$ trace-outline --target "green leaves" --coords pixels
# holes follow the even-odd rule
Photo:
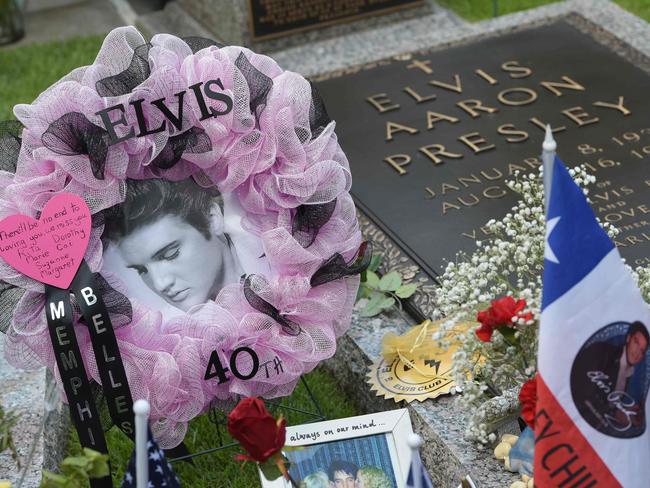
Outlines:
[[[88,487],[88,478],[101,478],[109,474],[108,455],[102,454],[89,448],[84,448],[81,456],[70,456],[64,459],[61,464],[61,475],[47,471],[43,471],[43,477],[40,488],[83,488]]]
[[[265,463],[257,463],[265,478],[269,481],[273,481],[283,476],[283,468],[287,473],[290,468],[291,464],[283,454],[279,452],[272,456]]]
[[[400,299],[406,299],[412,296],[417,289],[418,284],[402,284],[402,277],[399,272],[395,270],[386,272],[381,278],[377,272],[382,260],[382,255],[376,254],[372,256],[370,264],[368,268],[361,276],[361,284],[357,296],[357,300],[367,299],[367,301],[359,314],[364,317],[372,317],[396,305],[401,308],[401,304]]]
[[[264,463],[258,463],[259,467],[263,474],[265,478],[269,481],[273,481],[283,476],[281,471],[276,463],[268,461]]]
[[[382,291],[395,291],[402,285],[402,280],[400,274],[396,271],[391,271],[382,277],[379,282],[379,289]]]
[[[0,453],[8,449],[9,449],[14,460],[19,468],[21,467],[19,458],[13,440],[11,430],[16,424],[18,420],[18,416],[14,412],[10,411],[5,412],[0,404]]]
[[[382,259],[382,255],[380,254],[373,254],[369,265],[368,270],[375,272],[377,271],[381,263]]]
[[[375,289],[379,288],[380,279],[378,275],[375,272],[371,271],[367,271],[367,279],[365,283],[368,287]]]
[[[414,294],[417,289],[417,284],[407,284],[401,286],[396,290],[396,294],[398,297],[403,299],[408,298]]]
[[[369,317],[377,315],[383,311],[391,307],[395,304],[395,300],[393,297],[384,295],[383,293],[378,293],[376,292],[371,295],[370,299],[366,305],[361,311],[360,315],[364,317]]]

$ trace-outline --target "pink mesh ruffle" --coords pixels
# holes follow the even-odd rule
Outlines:
[[[152,428],[162,447],[170,448],[182,442],[189,421],[207,409],[212,398],[226,399],[237,395],[280,396],[290,394],[300,376],[334,354],[337,338],[348,328],[359,277],[347,277],[312,288],[309,277],[336,252],[351,260],[362,241],[350,193],[351,180],[348,162],[337,141],[333,121],[313,135],[311,127],[312,93],[310,83],[298,74],[282,70],[272,59],[241,47],[208,47],[195,53],[181,38],[163,34],[154,36],[147,54],[150,72],[147,78],[124,95],[102,97],[97,93],[96,82],[127,69],[135,50],[146,42],[134,27],[118,28],[108,34],[93,65],[76,69],[44,92],[31,104],[16,105],[14,113],[25,127],[16,174],[0,173],[0,218],[19,212],[35,217],[50,198],[63,191],[83,196],[93,215],[125,200],[125,179],[164,178],[176,180],[192,177],[201,185],[217,185],[222,192],[234,192],[246,214],[242,225],[261,239],[272,272],[261,296],[302,329],[300,335],[288,335],[272,318],[253,309],[245,299],[241,285],[229,285],[196,312],[164,321],[161,314],[134,301],[132,323],[116,327],[115,331],[134,399],[145,398],[151,403]],[[231,113],[202,121],[197,104],[184,100],[185,124],[204,130],[212,146],[208,152],[184,153],[178,163],[163,171],[151,164],[172,137],[180,133],[169,122],[164,132],[128,140],[108,147],[102,179],[95,177],[87,155],[61,154],[45,146],[42,137],[52,122],[71,111],[83,114],[91,123],[102,126],[98,110],[140,99],[149,127],[158,127],[162,121],[160,112],[150,109],[150,102],[164,97],[171,110],[176,111],[175,94],[219,77],[227,94],[235,101]],[[17,272],[0,260],[0,279],[28,290],[15,308],[4,351],[10,364],[27,369],[45,365],[57,374],[44,311],[43,285]],[[203,379],[211,352],[216,350],[226,366],[232,352],[243,345],[252,348],[260,358],[260,372],[251,380],[240,380],[232,376],[226,383]],[[334,214],[305,249],[292,233],[292,216],[299,205],[328,203],[336,199]],[[236,60],[243,54],[253,67],[273,81],[263,106],[251,112],[251,90]],[[88,375],[100,383],[88,332],[82,324],[75,325]],[[85,260],[95,273],[102,268],[101,224],[93,228]],[[238,355],[237,370],[250,372],[250,356]],[[124,289],[118,277],[104,276],[115,289]],[[138,124],[131,110],[125,113],[129,125]],[[118,136],[127,128],[118,125]]]

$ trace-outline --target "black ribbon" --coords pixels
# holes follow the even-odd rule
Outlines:
[[[251,307],[264,314],[270,317],[280,324],[286,334],[296,336],[301,333],[301,329],[299,325],[282,315],[279,310],[259,296],[252,288],[259,286],[258,284],[263,282],[262,278],[255,275],[249,275],[244,278],[243,287],[244,295]],[[254,283],[252,280],[258,280]]]
[[[85,370],[82,357],[74,331],[70,291],[74,294],[88,328],[99,374],[111,419],[125,434],[133,439],[135,430],[134,425],[133,403],[119,349],[107,307],[102,299],[101,286],[86,263],[83,260],[69,289],[65,290],[45,284],[46,315],[56,360],[68,401],[74,425],[79,435],[81,445],[104,453],[108,452],[104,433]],[[112,487],[112,481],[110,476],[90,481],[93,488]]]
[[[137,86],[144,82],[150,75],[151,71],[149,63],[149,52],[152,46],[150,43],[145,43],[134,48],[133,56],[128,67],[121,72],[101,79],[96,82],[95,87],[98,94],[103,97],[111,97],[124,95],[129,93]]]
[[[305,204],[301,205],[297,208],[293,218],[292,227],[292,235],[294,235],[299,231],[306,234],[306,239],[301,238],[299,241],[304,248],[311,246],[316,238],[320,230],[330,219],[336,207],[336,198],[333,201],[322,204],[307,205]]]
[[[135,88],[144,82],[151,75],[151,68],[149,62],[149,51],[153,47],[151,43],[144,43],[134,48],[132,57],[128,67],[121,72],[101,79],[96,82],[95,87],[98,94],[103,97],[112,97],[124,95],[130,93]],[[211,39],[197,36],[182,37],[182,39],[190,48],[194,54],[203,49],[212,46],[222,47],[225,45]]]
[[[203,153],[213,150],[210,139],[203,129],[196,127],[192,127],[186,131],[175,136],[171,136],[162,150],[154,159],[151,164],[160,169],[169,169],[179,162],[184,153]]]
[[[261,106],[263,111],[266,104],[267,97],[273,85],[272,79],[254,67],[242,50],[235,61],[235,65],[240,71],[244,77],[248,85],[249,91],[250,109],[252,114],[257,117],[257,108]]]
[[[88,155],[90,161],[93,174],[99,180],[104,180],[104,172],[109,143],[107,130],[92,123],[84,114],[77,112],[71,112],[65,114],[51,123],[41,137],[42,144],[55,153],[68,156],[77,155]]]
[[[134,438],[134,425],[133,402],[117,341],[108,311],[101,294],[99,285],[86,262],[82,261],[79,269],[71,285],[71,289],[75,296],[88,327],[104,394],[106,398],[111,419],[128,437]]]
[[[81,446],[93,449],[101,453],[108,454],[107,446],[99,415],[93,397],[74,330],[72,318],[72,310],[69,291],[54,287],[49,285],[45,285],[46,308],[45,312],[56,361],[69,405],[72,420],[78,434]],[[109,472],[109,476],[97,479],[90,479],[91,488],[112,488],[112,479]]]
[[[372,255],[372,246],[370,242],[366,241],[360,245],[355,258],[351,262],[347,263],[341,254],[337,253],[328,259],[312,276],[310,283],[312,287],[318,286],[344,277],[359,274],[366,270],[370,263]]]
[[[0,169],[8,172],[15,173],[17,163],[21,147],[21,135],[23,127],[21,123],[15,120],[0,121]]]
[[[323,100],[316,86],[310,81],[312,101],[311,101],[309,117],[311,137],[312,140],[318,137],[324,129],[331,121],[331,119],[328,114]]]

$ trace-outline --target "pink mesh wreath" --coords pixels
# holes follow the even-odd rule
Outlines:
[[[24,127],[16,174],[0,171],[0,219],[19,212],[36,217],[50,198],[64,191],[83,196],[94,216],[125,200],[126,179],[162,178],[173,180],[192,178],[202,186],[215,185],[221,192],[235,195],[245,213],[243,227],[261,240],[271,272],[260,295],[303,330],[299,335],[287,334],[273,319],[250,306],[244,297],[242,284],[230,284],[197,312],[163,320],[161,313],[132,300],[132,319],[128,325],[111,316],[134,399],[145,398],[151,402],[152,428],[162,447],[169,448],[181,443],[190,420],[206,410],[213,398],[225,399],[238,395],[280,396],[290,394],[300,376],[334,354],[337,339],[348,328],[359,279],[351,275],[312,288],[309,280],[322,264],[338,252],[347,262],[354,259],[362,241],[350,193],[351,178],[347,159],[338,144],[333,121],[313,133],[310,121],[314,109],[311,84],[298,74],[282,70],[272,59],[241,47],[212,45],[198,50],[188,41],[166,34],[156,35],[148,44],[134,28],[117,28],[107,36],[93,65],[76,69],[42,93],[32,104],[17,105],[13,111]],[[106,154],[102,178],[98,178],[87,154],[61,154],[42,142],[51,123],[68,113],[82,113],[93,125],[101,122],[96,112],[118,104],[144,98],[145,109],[150,101],[174,95],[192,85],[219,77],[234,104],[229,114],[201,121],[198,107],[188,103],[184,108],[188,124],[203,131],[209,139],[210,151],[184,152],[176,165],[163,171],[151,164],[178,131],[169,123],[166,131],[110,145]],[[6,358],[16,367],[31,369],[44,365],[53,370],[60,384],[46,323],[43,285],[20,274],[0,259],[0,279],[26,290],[14,311],[5,346]],[[264,374],[245,381],[233,377],[226,383],[202,379],[212,350],[217,350],[225,365],[230,352],[243,345],[254,348],[262,363],[281,358],[284,373],[266,378]],[[150,71],[145,79],[123,95],[99,96],[96,83],[127,69],[139,46],[148,46],[143,59]],[[297,207],[335,202],[333,213],[306,247],[291,225]],[[273,81],[262,108],[255,105],[246,77],[236,63],[242,53],[250,65]],[[100,272],[103,262],[102,221],[95,220],[85,258],[93,272]],[[100,384],[100,379],[86,326],[74,322],[87,373]],[[119,277],[102,271],[102,275],[117,291],[125,291]],[[145,112],[154,127],[160,114]]]

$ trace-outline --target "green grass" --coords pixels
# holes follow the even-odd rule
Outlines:
[[[494,11],[493,0],[437,0],[439,4],[454,11],[459,15],[470,21],[477,21],[487,19],[493,17]],[[541,6],[546,4],[553,3],[561,0],[498,0],[498,14],[502,15]],[[650,21],[650,0],[614,0],[617,4],[647,21]]]
[[[475,21],[491,18],[494,16],[494,8],[492,0],[436,0],[442,6],[451,9],[461,16],[468,20]],[[502,15],[536,7],[551,3],[558,0],[498,0],[498,14]]]
[[[233,460],[234,455],[243,451],[238,448],[232,448],[223,451],[204,455],[195,459],[194,465],[184,462],[178,462],[174,464],[175,471],[179,477],[182,486],[190,488],[253,488],[260,485],[256,467],[253,463],[242,464]],[[332,419],[358,415],[353,406],[344,395],[335,379],[320,367],[304,377],[315,397],[319,402],[326,417]],[[113,476],[114,486],[119,487],[133,449],[133,443],[114,426],[107,434]],[[191,453],[214,447],[218,444],[215,427],[205,415],[191,421],[185,442]],[[290,397],[274,401],[292,407],[314,412],[314,408],[303,386],[299,385]],[[310,419],[303,414],[278,410],[273,415],[283,412],[289,426],[306,422]],[[67,455],[76,455],[81,452],[76,432],[72,432]],[[222,428],[225,442],[229,443],[231,440]]]
[[[0,49],[0,121],[14,118],[12,111],[14,105],[20,103],[30,103],[45,89],[53,83],[77,67],[92,63],[101,45],[103,36],[94,36],[44,44],[37,44],[14,48],[8,47]]]
[[[650,22],[650,1],[646,0],[615,0],[615,2],[625,9],[631,12],[649,22]]]

